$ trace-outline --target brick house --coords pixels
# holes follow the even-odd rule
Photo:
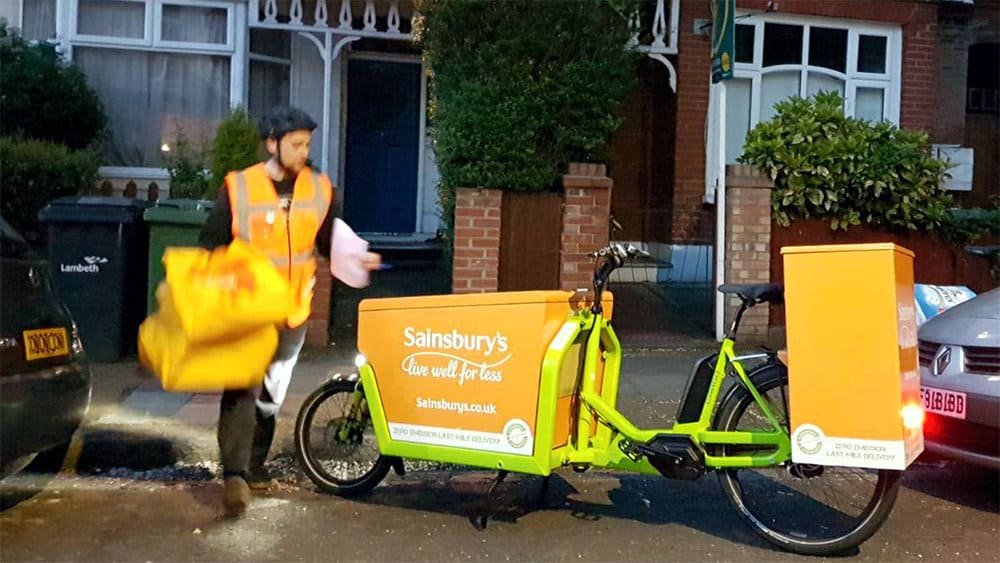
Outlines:
[[[820,90],[836,90],[846,97],[845,113],[927,131],[942,154],[958,164],[948,185],[962,206],[984,205],[1000,192],[1000,175],[997,170],[1000,134],[997,106],[998,47],[1000,43],[1000,3],[995,0],[820,1],[812,0],[737,0],[735,77],[721,85],[710,85],[710,2],[682,1],[677,27],[676,92],[670,92],[665,79],[650,76],[656,69],[642,70],[642,85],[625,108],[626,123],[613,140],[609,175],[615,180],[610,207],[631,232],[629,238],[644,242],[673,269],[660,271],[656,279],[682,282],[692,280],[767,281],[770,223],[769,194],[759,189],[760,179],[744,177],[734,165],[748,129],[770,117],[772,104],[792,94],[809,95]],[[715,307],[717,335],[724,325],[721,296]],[[747,322],[766,334],[766,315]],[[719,203],[728,210],[724,215],[715,213]],[[693,256],[699,271],[689,271]]]
[[[845,95],[847,114],[925,130],[957,164],[951,186],[963,205],[981,205],[998,192],[997,56],[1000,0],[737,0],[734,78],[719,85],[709,84],[711,3],[706,0],[648,0],[632,47],[647,55],[639,71],[640,83],[621,109],[625,121],[608,146],[607,174],[613,182],[608,207],[625,227],[624,239],[644,244],[663,266],[630,272],[629,281],[711,285],[717,280],[766,281],[770,220],[766,185],[733,165],[748,129],[771,116],[773,104],[786,97],[833,89]],[[117,193],[132,188],[141,198],[154,182],[163,192],[169,183],[163,164],[180,131],[190,135],[211,130],[231,106],[247,106],[254,115],[279,102],[302,106],[321,122],[313,146],[313,160],[335,180],[347,220],[360,232],[411,240],[432,237],[439,225],[433,148],[427,137],[426,82],[419,51],[412,44],[413,1],[403,0],[15,0],[0,3],[0,16],[22,28],[27,38],[54,40],[86,73],[110,114],[109,160],[100,172]],[[714,325],[723,326],[722,302],[716,302]]]

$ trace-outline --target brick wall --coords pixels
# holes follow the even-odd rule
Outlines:
[[[922,129],[934,136],[935,115],[937,95],[937,35],[936,6],[931,4],[913,6],[913,18],[902,26],[903,38],[902,87],[900,113],[900,126],[909,129]]]
[[[766,283],[770,282],[771,193],[773,185],[769,179],[752,167],[744,165],[727,166],[726,189],[726,283]],[[768,335],[769,310],[767,305],[757,305],[744,314],[739,333],[741,341],[766,342]],[[737,297],[729,296],[726,301],[725,321],[727,328],[741,303]]]
[[[333,277],[330,272],[329,260],[325,258],[317,257],[317,279],[312,300],[310,316],[307,322],[306,345],[310,347],[322,347],[329,344],[329,318]]]
[[[560,255],[561,262],[559,287],[565,291],[591,287],[593,274],[593,260],[586,255],[607,245],[609,240],[609,221],[612,180],[607,175],[605,165],[572,163],[567,174],[563,176],[564,198]]]
[[[502,199],[502,191],[493,189],[458,189],[456,195],[453,278],[452,286],[454,293],[478,293],[498,291],[498,277]]]
[[[703,214],[712,214],[703,209],[703,198],[705,191],[705,149],[710,67],[710,39],[704,35],[694,35],[694,19],[710,19],[709,2],[697,0],[687,0],[682,3],[680,14],[677,67],[677,122],[673,203],[673,227],[671,235],[675,243],[703,242],[704,222]]]

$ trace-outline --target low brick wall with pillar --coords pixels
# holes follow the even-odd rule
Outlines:
[[[610,192],[613,183],[611,178],[607,177],[605,165],[595,164],[571,163],[568,174],[563,176],[563,209],[560,260],[561,264],[559,280],[559,287],[564,290],[575,290],[579,288],[591,288],[593,273],[593,259],[586,254],[607,246],[609,239]]]
[[[329,320],[333,278],[331,274],[328,258],[317,257],[317,267],[316,282],[311,307],[311,313],[308,322],[305,345],[311,347],[323,347],[329,345]]]
[[[502,200],[502,191],[494,189],[478,189],[467,188],[456,190],[456,201],[454,237],[453,293],[481,293],[498,291],[498,278]]]
[[[726,272],[725,283],[753,284],[770,282],[771,196],[773,185],[771,180],[752,166],[742,165],[729,165],[726,171]],[[742,319],[739,334],[741,341],[763,343],[768,341],[768,328],[769,306],[757,305],[746,313]],[[739,297],[730,297],[726,299],[725,321],[728,328],[740,304]]]

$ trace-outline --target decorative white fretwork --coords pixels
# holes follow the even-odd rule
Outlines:
[[[676,92],[676,69],[666,55],[676,55],[678,51],[678,35],[680,0],[656,0],[656,4],[653,21],[650,29],[652,38],[648,44],[640,44],[641,24],[633,19],[635,33],[632,44],[638,50],[664,65],[668,73],[668,77],[671,88]],[[669,2],[670,16],[668,21],[667,16],[667,2]]]
[[[678,54],[677,43],[679,19],[680,0],[656,0],[654,15],[650,30],[651,38],[648,44],[638,45],[637,49],[643,52],[670,55]],[[635,22],[636,31],[635,42],[638,43],[638,38],[641,31],[641,24]],[[667,17],[667,3],[669,3],[669,21]]]
[[[328,9],[326,0],[318,0],[314,13],[315,26],[319,27],[327,27]]]
[[[268,23],[277,23],[277,17],[278,11],[277,4],[277,0],[266,0],[265,9],[265,16],[264,21]],[[257,6],[253,4],[254,12],[254,19],[256,19],[257,10]]]
[[[356,22],[355,17],[357,0],[352,4],[352,0],[316,0],[312,23],[303,20],[305,0],[290,0],[285,18],[280,18],[279,0],[249,0],[249,26],[294,31],[319,31],[341,35],[410,41],[414,38],[412,32],[402,32],[404,19],[412,21],[417,15],[412,2],[402,2],[408,9],[408,15],[404,17],[400,0],[364,0],[360,21]],[[664,55],[677,55],[677,45],[680,5],[681,0],[655,0],[652,21],[641,21],[638,15],[632,18],[633,35],[629,46],[658,60],[665,61]],[[335,27],[330,24],[330,13],[335,8],[337,15]],[[260,1],[264,2],[263,15],[259,9]]]
[[[412,33],[404,32],[404,20],[410,21],[417,15],[410,2],[402,2],[407,8],[401,9],[400,0],[363,0],[363,9],[357,0],[352,4],[351,0],[291,0],[285,4],[287,12],[279,10],[279,0],[249,0],[248,26],[252,28],[278,29],[295,32],[320,32],[338,35],[408,41],[413,39]],[[311,22],[305,12],[315,2]],[[355,20],[356,15],[360,16],[360,21]],[[263,12],[259,9],[263,1]]]
[[[367,31],[372,32],[376,31],[375,22],[376,24],[376,16],[375,7],[373,2],[368,2],[365,7],[364,16],[364,30]]]
[[[388,16],[388,31],[392,33],[399,33],[400,21],[399,5],[398,0],[393,0],[392,4],[391,4]]]
[[[339,13],[340,29],[348,30],[352,28],[353,21],[353,17],[351,8],[351,4],[349,0],[342,0],[340,14]]]

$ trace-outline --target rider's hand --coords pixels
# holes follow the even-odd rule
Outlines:
[[[372,252],[366,252],[362,258],[362,265],[365,270],[370,271],[380,270],[381,266],[381,258],[380,254]]]

